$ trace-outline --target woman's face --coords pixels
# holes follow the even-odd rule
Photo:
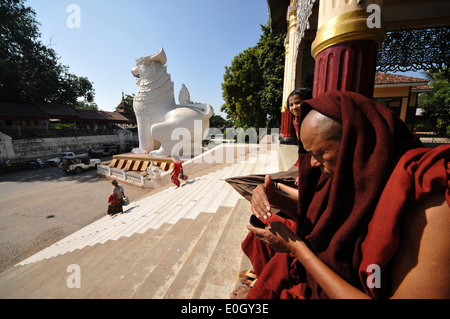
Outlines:
[[[294,96],[289,97],[289,109],[291,113],[295,116],[300,116],[300,105],[303,101],[302,97],[298,94],[292,95]]]

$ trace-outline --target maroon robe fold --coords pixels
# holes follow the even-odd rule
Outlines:
[[[381,196],[373,217],[369,224],[368,233],[361,247],[363,256],[359,271],[361,282],[365,283],[372,271],[368,271],[370,265],[378,265],[380,269],[381,287],[370,287],[364,285],[367,294],[375,298],[388,297],[390,292],[390,275],[389,261],[394,257],[400,241],[399,222],[408,212],[408,208],[426,199],[428,195],[437,192],[445,193],[446,202],[450,207],[450,184],[449,180],[450,170],[450,145],[443,145],[433,149],[421,148],[410,150],[401,158],[389,180]]]
[[[364,281],[360,279],[360,270],[363,254],[361,247],[381,195],[398,161],[408,150],[423,147],[417,135],[408,130],[404,123],[389,109],[357,93],[332,90],[302,104],[301,122],[310,110],[314,109],[342,124],[343,136],[339,151],[335,174],[331,177],[323,176],[319,169],[310,167],[310,155],[306,153],[300,141],[299,146],[299,216],[297,225],[291,221],[285,221],[304,241],[317,256],[344,279],[361,291],[365,291]],[[287,254],[274,253],[250,233],[242,244],[243,250],[250,259],[259,279],[250,291],[248,298],[328,298],[319,285],[303,268],[299,262]],[[276,215],[268,221],[281,218]]]

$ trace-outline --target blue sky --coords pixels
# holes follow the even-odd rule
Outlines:
[[[75,75],[87,77],[94,84],[95,100],[101,111],[113,111],[120,102],[122,91],[128,94],[137,93],[136,79],[131,75],[131,70],[135,65],[135,59],[153,54],[163,47],[168,59],[167,68],[174,84],[176,101],[182,84],[188,88],[192,101],[211,104],[218,115],[227,116],[219,111],[223,103],[221,86],[226,66],[230,66],[233,58],[241,52],[257,43],[262,32],[260,25],[265,25],[269,19],[267,0],[92,0],[27,0],[26,4],[35,10],[43,44],[51,46],[57,53],[62,64],[70,67],[69,71]],[[80,10],[80,28],[68,28],[67,20],[72,17],[73,11],[67,9],[72,4],[76,4]],[[402,75],[424,77],[419,72],[407,72]]]
[[[220,108],[223,104],[221,85],[226,66],[230,65],[235,56],[249,47],[256,45],[262,32],[260,25],[268,22],[268,9],[266,0],[126,0],[29,0],[25,3],[36,11],[36,19],[40,24],[41,40],[43,44],[51,46],[57,53],[62,64],[70,67],[69,71],[78,76],[84,76],[94,83],[95,101],[102,111],[113,111],[120,102],[122,91],[128,94],[137,93],[136,79],[131,75],[131,70],[135,65],[135,58],[151,55],[163,47],[168,58],[167,69],[174,84],[176,101],[182,84],[187,85],[192,101],[210,104],[214,107],[216,114],[220,114]],[[80,28],[69,28],[66,21],[71,18],[74,11],[66,12],[70,4],[77,4],[80,10]]]

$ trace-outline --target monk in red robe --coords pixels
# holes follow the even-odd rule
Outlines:
[[[176,160],[173,164],[173,170],[171,174],[171,181],[178,187],[176,188],[180,187],[180,180],[179,182],[180,175],[183,176],[183,170],[182,163],[180,160]]]
[[[297,196],[278,193],[269,177],[253,193],[251,211],[267,224],[266,230],[248,225],[250,232],[242,244],[243,250],[250,259],[258,279],[252,287],[238,288],[230,297],[268,298],[450,298],[450,232],[450,184],[447,177],[450,172],[450,145],[431,149],[424,148],[415,134],[408,130],[402,121],[390,110],[361,95],[349,92],[330,91],[303,103],[300,121],[299,170],[299,188]],[[272,204],[282,210],[290,219],[271,214]]]

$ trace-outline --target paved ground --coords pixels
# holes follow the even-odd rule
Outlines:
[[[67,175],[55,166],[42,169],[25,171],[0,175],[0,272],[98,219],[106,214],[106,200],[112,189],[112,185],[108,179],[97,176],[95,170],[85,171],[78,175]],[[135,200],[149,193],[152,190],[124,185],[127,195],[131,200]]]

